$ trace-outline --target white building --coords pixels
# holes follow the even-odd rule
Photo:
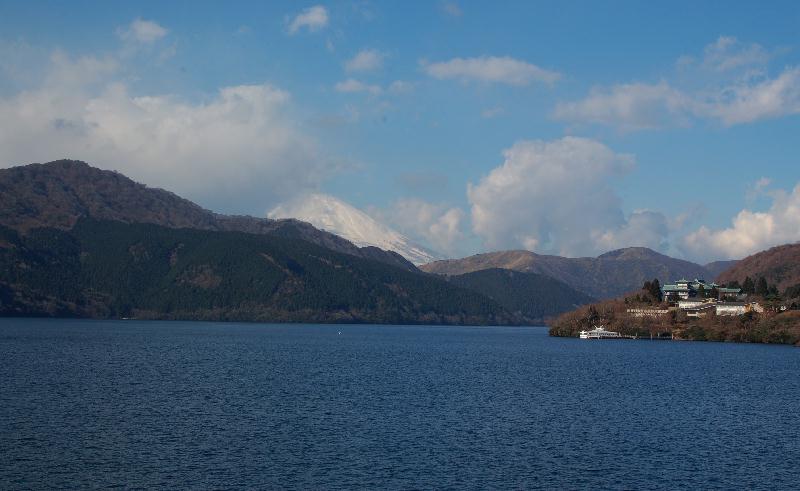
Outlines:
[[[639,308],[638,308],[627,308],[627,313],[634,317],[640,318],[643,317],[659,317],[665,315],[669,313],[668,309]]]
[[[682,299],[678,301],[678,307],[683,310],[686,310],[692,308],[696,308],[702,306],[706,301],[700,298],[691,298],[689,299]]]
[[[716,305],[715,303],[703,303],[694,307],[681,308],[686,312],[687,317],[700,318],[707,316],[710,313],[715,311]]]
[[[716,304],[716,314],[722,316],[729,316],[742,315],[751,310],[750,304],[743,302],[720,302]]]

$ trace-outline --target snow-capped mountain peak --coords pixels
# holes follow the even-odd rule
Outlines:
[[[437,254],[413,242],[407,237],[373,218],[366,213],[335,197],[323,194],[310,194],[301,199],[281,204],[268,213],[268,218],[294,218],[311,223],[316,227],[338,235],[361,247],[368,246],[375,246],[385,250],[390,250],[398,253],[416,265],[427,263],[440,258]]]

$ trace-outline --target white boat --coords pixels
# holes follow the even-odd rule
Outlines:
[[[598,326],[591,330],[587,331],[586,330],[580,331],[579,336],[580,339],[606,339],[613,338],[611,339],[622,338],[619,332],[608,331],[602,326]]]

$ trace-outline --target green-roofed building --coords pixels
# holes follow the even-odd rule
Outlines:
[[[709,295],[711,291],[716,290],[718,299],[739,299],[741,294],[741,289],[723,287],[713,282],[707,282],[702,279],[695,278],[694,280],[680,279],[671,284],[667,284],[663,285],[662,290],[663,297],[665,301],[672,302],[697,297],[699,292],[703,291],[705,295]]]

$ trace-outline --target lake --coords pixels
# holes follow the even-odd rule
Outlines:
[[[674,489],[789,488],[800,482],[800,349],[782,346],[656,341],[592,341],[548,337],[545,328],[230,324],[226,323],[0,319],[0,489],[113,487],[333,489],[510,488]]]

